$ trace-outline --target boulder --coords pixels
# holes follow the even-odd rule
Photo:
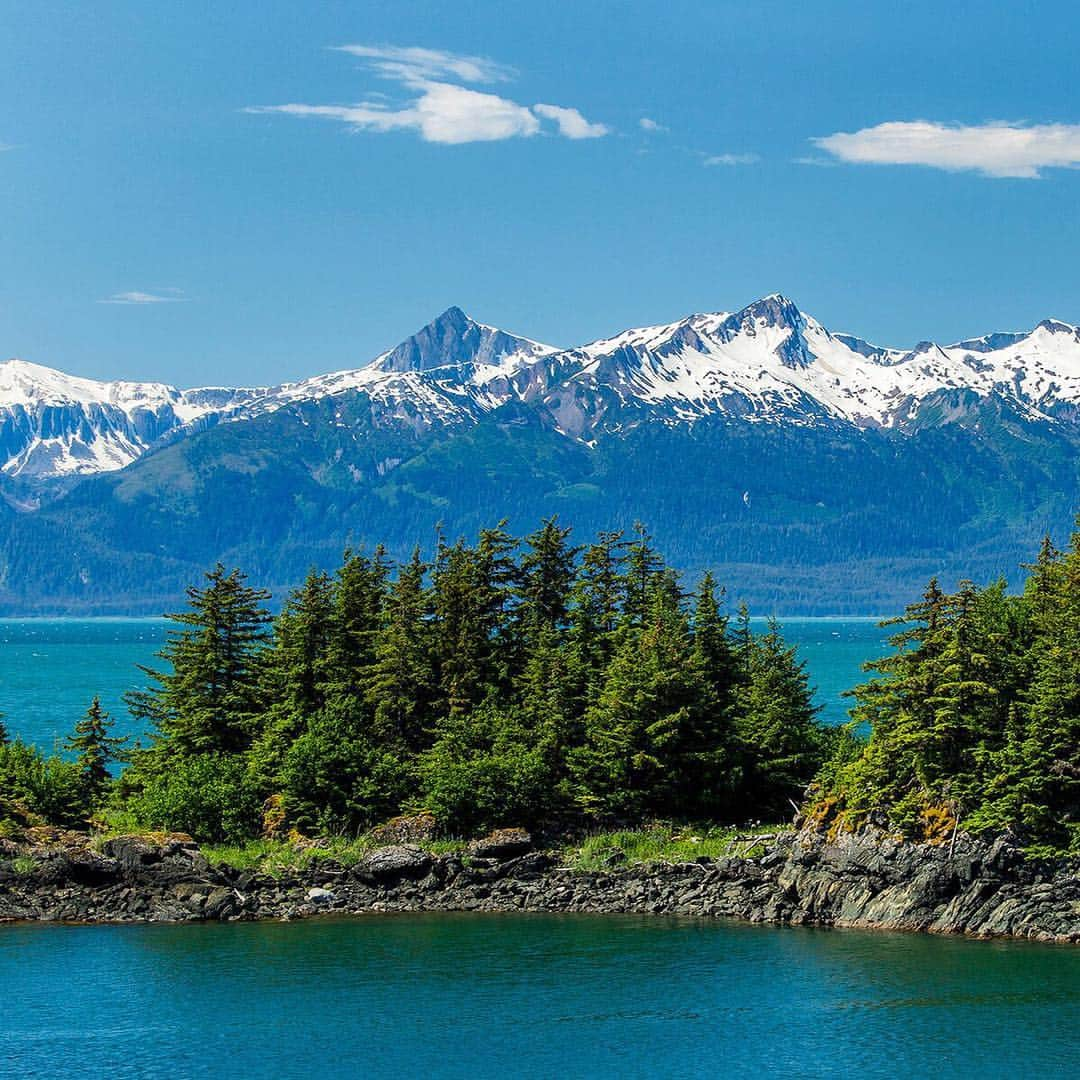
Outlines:
[[[374,850],[358,863],[356,870],[359,876],[373,880],[382,881],[405,878],[420,878],[426,875],[432,864],[431,856],[420,848],[412,845],[391,845]]]
[[[238,898],[234,890],[224,887],[218,887],[211,890],[202,909],[204,916],[208,919],[224,919],[233,914],[239,909]]]
[[[317,887],[312,887],[307,890],[306,898],[309,903],[317,907],[324,907],[332,905],[336,901],[336,896],[332,891],[325,888]]]
[[[413,815],[399,816],[371,830],[369,837],[378,845],[400,845],[415,844],[433,839],[436,835],[437,825],[435,816],[429,812]]]
[[[526,830],[519,828],[506,828],[493,831],[487,836],[472,842],[469,846],[469,853],[475,857],[503,860],[517,857],[531,851],[533,847],[532,837]]]

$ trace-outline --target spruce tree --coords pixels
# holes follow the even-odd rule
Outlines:
[[[742,769],[740,794],[746,810],[771,820],[787,817],[793,801],[801,800],[808,781],[823,763],[822,745],[816,720],[817,712],[804,664],[797,658],[796,649],[785,645],[777,623],[771,619],[766,633],[753,638],[749,678],[737,693],[735,708],[735,732],[738,740]]]
[[[522,636],[529,642],[546,630],[561,630],[567,623],[572,584],[574,580],[578,549],[567,543],[572,529],[559,527],[556,516],[545,520],[539,530],[526,537],[527,550],[521,559],[520,580],[517,590],[516,617],[522,628]]]
[[[624,625],[600,695],[585,715],[585,745],[570,754],[581,803],[587,810],[623,821],[640,821],[648,815],[684,815],[699,804],[702,793],[687,754],[700,753],[693,736],[704,696],[702,676],[692,661],[692,642],[685,614],[669,604],[664,592],[657,593],[646,627]]]
[[[389,571],[383,547],[379,546],[372,557],[347,550],[335,583],[332,628],[327,645],[327,671],[328,693],[338,698],[360,698],[365,693],[375,659],[376,643],[383,621],[383,607],[386,600]]]
[[[643,625],[647,616],[654,577],[663,570],[663,561],[651,543],[652,537],[643,523],[635,522],[633,528],[636,538],[628,544],[622,586],[624,594],[623,613],[632,625]]]
[[[312,714],[324,705],[329,674],[331,642],[339,637],[334,587],[327,573],[312,570],[301,588],[293,591],[274,625],[275,652],[270,657],[273,673],[283,681],[278,693],[289,710],[301,717]]]
[[[415,754],[426,744],[433,719],[432,710],[437,691],[437,676],[434,666],[430,600],[424,584],[427,569],[416,548],[409,562],[400,568],[383,607],[381,628],[375,644],[375,658],[367,690],[367,701],[374,714],[375,730],[386,745],[403,747],[408,753]]]
[[[97,801],[111,780],[109,765],[125,760],[122,748],[128,739],[109,735],[114,723],[108,713],[102,709],[99,698],[95,695],[84,718],[75,724],[74,733],[65,740],[65,748],[77,754],[76,761],[91,804]]]
[[[187,755],[218,751],[233,754],[249,746],[262,705],[263,667],[270,617],[264,605],[270,593],[246,586],[246,576],[219,563],[206,576],[205,586],[187,589],[189,610],[165,616],[182,629],[170,632],[169,639],[157,656],[169,666],[161,670],[140,665],[140,669],[157,685],[126,698],[133,716],[156,727],[155,745],[144,765],[164,754]]]

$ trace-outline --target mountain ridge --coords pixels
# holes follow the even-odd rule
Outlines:
[[[314,566],[336,566],[343,548],[385,543],[391,556],[404,559],[417,544],[429,554],[438,522],[446,536],[468,535],[505,517],[521,532],[555,513],[581,537],[646,521],[664,552],[690,575],[709,569],[739,598],[788,614],[871,614],[894,609],[918,594],[929,575],[1009,576],[1046,533],[1063,536],[1080,504],[1080,332],[1052,319],[1024,333],[1000,332],[950,345],[887,349],[827,329],[783,297],[773,296],[735,312],[701,313],[562,350],[486,326],[453,309],[368,365],[259,390],[92,387],[93,401],[74,403],[38,393],[35,438],[127,441],[135,458],[122,466],[57,476],[0,476],[0,614],[154,611],[172,607],[205,567],[220,559],[280,593]]]
[[[559,432],[589,442],[606,423],[627,422],[626,410],[667,423],[690,422],[712,412],[754,422],[847,422],[859,427],[917,427],[922,406],[947,391],[973,390],[981,400],[1000,395],[1046,422],[1080,414],[1080,328],[1047,318],[1028,331],[998,331],[945,346],[926,340],[907,350],[881,346],[844,332],[832,333],[783,295],[775,292],[735,312],[696,313],[670,323],[633,328],[580,346],[560,349],[479,322],[453,306],[398,345],[363,365],[276,386],[179,388],[164,383],[90,380],[17,359],[0,362],[0,469],[7,477],[38,484],[127,467],[166,436],[170,441],[224,420],[241,421],[295,402],[360,390],[383,404],[385,417],[419,426],[466,422],[515,398],[549,409]]]

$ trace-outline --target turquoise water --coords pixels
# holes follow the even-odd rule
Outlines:
[[[301,923],[80,928],[0,926],[0,1077],[203,1078],[339,1080],[355,1077],[607,1077],[962,1078],[1075,1077],[1080,1059],[1080,950],[867,932],[767,928],[658,918],[588,916],[408,915]]]
[[[160,619],[103,618],[87,620],[65,619],[0,619],[0,711],[10,732],[49,750],[64,737],[85,712],[96,693],[116,720],[116,734],[132,734],[134,726],[123,704],[123,694],[146,683],[136,664],[154,664],[154,654],[164,642],[168,623]]]
[[[582,916],[410,915],[281,924],[86,927],[0,926],[0,1077],[340,1079],[355,1077],[763,1077],[1066,1077],[1076,1075],[1080,1052],[1080,949],[870,933],[770,928],[659,918]],[[140,683],[136,662],[149,662],[165,635],[160,620],[0,620],[0,703],[14,731],[47,746],[75,721],[94,692],[123,720],[122,693]],[[882,649],[882,631],[870,620],[788,620],[784,630],[802,649],[829,719],[843,719],[841,691],[859,679],[861,662]]]
[[[154,664],[154,655],[165,639],[167,623],[159,619],[0,619],[0,710],[11,733],[50,749],[70,731],[96,693],[114,717],[118,734],[138,734],[123,705],[123,693],[145,684],[136,664]],[[883,652],[884,633],[873,619],[794,619],[785,621],[782,628],[789,642],[799,645],[824,710],[822,715],[831,722],[844,721],[847,704],[840,695],[861,679],[860,663]]]

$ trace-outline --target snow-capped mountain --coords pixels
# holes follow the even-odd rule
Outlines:
[[[942,401],[949,400],[955,413],[969,396],[972,403],[997,397],[1034,420],[1076,419],[1080,414],[1080,330],[1049,319],[1027,333],[994,334],[944,347],[925,341],[909,351],[874,346],[848,334],[833,334],[782,296],[774,294],[731,315],[694,315],[677,323],[637,329],[570,351],[578,366],[561,385],[550,389],[549,402],[564,431],[580,435],[625,423],[628,413],[669,422],[686,422],[717,415],[752,421],[808,424],[839,421],[860,428],[911,429],[932,405],[940,420]]]
[[[0,364],[0,471],[9,476],[35,480],[75,476],[123,468],[142,455],[147,448],[171,432],[212,416],[225,415],[240,405],[261,396],[263,392],[225,388],[204,388],[185,392],[161,383],[103,382],[72,376],[15,358]]]
[[[0,363],[0,469],[10,477],[38,482],[123,468],[164,439],[176,439],[222,420],[243,421],[290,406],[355,393],[369,401],[372,425],[419,432],[477,422],[483,415],[517,400],[557,432],[585,444],[644,423],[693,424],[706,419],[793,425],[845,425],[908,432],[961,419],[991,401],[1037,423],[1075,425],[1080,419],[1080,329],[1048,319],[1030,331],[997,333],[944,346],[925,341],[909,350],[876,346],[850,334],[831,332],[778,293],[737,311],[696,314],[672,323],[636,328],[576,348],[559,349],[476,322],[456,307],[364,366],[271,388],[181,390],[160,383],[94,382],[17,360]]]
[[[558,353],[558,349],[473,321],[460,308],[452,307],[411,337],[363,367],[318,376],[272,390],[250,408],[250,413],[277,409],[289,403],[316,400],[352,391],[361,391],[371,399],[375,422],[398,421],[419,429],[437,424],[453,423],[498,406],[518,395],[512,380],[540,360]]]

